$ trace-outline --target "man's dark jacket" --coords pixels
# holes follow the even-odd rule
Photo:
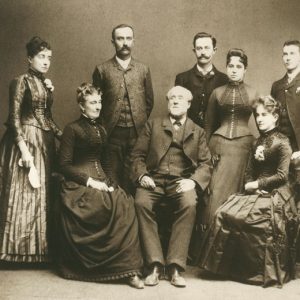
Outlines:
[[[122,102],[124,98],[125,90],[127,89],[134,125],[138,134],[146,122],[153,108],[153,93],[151,77],[149,68],[145,65],[132,58],[127,70],[122,69],[115,57],[97,66],[93,74],[93,84],[101,89],[102,93],[102,109],[100,115],[100,119],[108,134],[109,135],[118,122],[121,112]]]
[[[158,171],[161,160],[167,152],[172,142],[172,125],[169,117],[159,118],[148,121],[140,134],[131,155],[132,167],[131,178],[133,182],[137,182],[141,175],[147,174],[150,176]],[[207,146],[205,134],[204,130],[195,124],[191,119],[187,118],[184,131],[183,146],[183,151],[186,156],[191,162],[191,167],[188,174],[184,174],[183,178],[188,178],[194,180],[203,192],[209,184],[212,169],[210,152]]]
[[[193,98],[190,109],[188,111],[188,115],[195,123],[204,128],[205,120],[205,115],[209,98],[213,90],[218,87],[224,85],[229,81],[227,75],[219,71],[213,66],[213,69],[207,75],[203,76],[199,71],[196,64],[192,69],[177,75],[175,81],[175,85],[179,85],[186,88],[192,92]]]
[[[271,95],[278,101],[282,104],[286,103],[287,112],[289,117],[289,119],[293,129],[297,145],[300,150],[300,72],[288,85],[287,80],[287,74],[281,79],[273,83],[271,91]]]

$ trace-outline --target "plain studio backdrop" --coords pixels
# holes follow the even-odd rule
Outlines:
[[[38,35],[50,43],[53,51],[52,65],[46,76],[51,79],[55,87],[54,96],[55,101],[52,110],[55,121],[63,128],[67,123],[79,117],[79,111],[76,101],[76,88],[83,82],[91,82],[92,73],[96,65],[114,56],[114,49],[111,43],[111,32],[113,27],[122,23],[127,23],[133,26],[135,34],[135,44],[133,56],[148,65],[151,71],[155,97],[155,103],[152,117],[166,113],[165,94],[174,83],[176,74],[191,68],[195,63],[192,43],[193,37],[197,32],[204,31],[211,33],[217,38],[217,53],[213,62],[219,70],[225,71],[226,52],[233,47],[242,48],[248,55],[249,65],[245,80],[262,94],[269,94],[272,82],[282,77],[285,71],[281,59],[283,41],[290,39],[300,39],[300,0],[150,0],[125,0],[121,1],[105,0],[0,0],[0,138],[3,135],[8,112],[8,83],[15,77],[27,71],[27,62],[25,45],[32,36]]]

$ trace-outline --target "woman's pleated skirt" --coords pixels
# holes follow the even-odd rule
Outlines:
[[[30,183],[28,177],[29,169],[24,167],[20,167],[18,163],[21,157],[21,153],[13,137],[11,131],[7,130],[0,144],[0,260],[15,262],[41,262],[48,261],[47,220],[47,213],[48,207],[50,171],[55,149],[53,133],[33,126],[23,125],[22,129],[27,147],[34,158],[34,164],[37,170],[41,186],[38,188],[33,188]]]

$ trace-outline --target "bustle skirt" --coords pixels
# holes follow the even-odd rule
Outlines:
[[[140,273],[143,263],[139,241],[137,217],[135,213],[134,200],[131,196],[127,195],[124,190],[118,187],[112,192],[106,192],[81,185],[71,181],[66,181],[62,183],[61,200],[61,238],[60,242],[61,248],[59,262],[59,272],[64,278],[69,279],[87,281],[101,281],[114,280],[133,276]]]
[[[276,284],[281,285],[292,277],[293,262],[293,251],[295,244],[295,230],[297,227],[297,221],[293,197],[287,197],[276,191],[269,195],[233,195],[218,209],[215,215],[214,220],[206,234],[203,244],[200,266],[208,271],[228,277],[239,281],[266,286]]]

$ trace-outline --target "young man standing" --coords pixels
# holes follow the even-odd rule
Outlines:
[[[193,68],[176,76],[175,85],[179,85],[184,87],[191,91],[193,96],[193,101],[189,110],[188,115],[195,123],[204,128],[206,110],[209,98],[213,90],[218,87],[226,84],[228,81],[227,75],[217,70],[215,66],[212,63],[213,58],[217,50],[215,37],[210,34],[203,32],[195,34],[193,41],[193,51],[195,54],[197,62]]]

